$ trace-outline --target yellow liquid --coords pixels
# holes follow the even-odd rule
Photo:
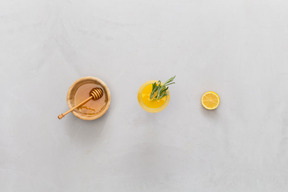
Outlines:
[[[150,80],[152,81],[148,81],[141,86],[138,92],[138,101],[141,107],[146,111],[152,113],[157,113],[161,111],[166,108],[169,102],[170,96],[169,91],[167,91],[167,96],[164,97],[159,100],[152,100],[150,99],[150,95],[152,91],[152,84],[157,81],[153,80]]]
[[[150,99],[150,95],[152,91],[152,84],[147,85],[143,90],[142,93],[142,100],[144,104],[145,105],[150,108],[158,108],[165,104],[167,98],[166,97],[166,96],[158,100],[152,100]]]

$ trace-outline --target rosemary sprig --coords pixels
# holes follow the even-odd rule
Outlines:
[[[176,76],[174,76],[169,79],[163,84],[162,83],[159,79],[159,81],[152,84],[152,91],[150,95],[150,99],[153,100],[158,100],[166,96],[167,96],[167,91],[169,87],[168,86],[176,83],[172,81],[174,80]]]

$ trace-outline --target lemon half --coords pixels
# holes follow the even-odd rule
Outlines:
[[[201,102],[203,107],[209,110],[213,110],[217,108],[219,106],[220,102],[220,98],[218,94],[212,91],[209,91],[207,92],[202,95]]]

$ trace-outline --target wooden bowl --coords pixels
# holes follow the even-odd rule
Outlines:
[[[104,95],[102,96],[103,104],[97,110],[95,109],[91,109],[97,112],[89,113],[88,113],[81,111],[81,108],[76,109],[71,112],[77,117],[84,120],[94,120],[99,118],[104,115],[107,111],[110,105],[111,101],[111,97],[110,92],[106,84],[101,80],[95,77],[87,76],[89,77],[84,77],[79,79],[72,84],[69,89],[67,95],[67,103],[70,109],[80,103],[77,99],[76,96],[80,94],[79,92],[86,92],[84,93],[83,94],[83,98],[88,98],[90,90],[84,90],[83,87],[92,86],[94,86],[91,84],[95,84],[95,87],[99,87],[103,89]],[[96,102],[98,101],[91,100],[88,102]],[[85,106],[86,104],[82,105]]]

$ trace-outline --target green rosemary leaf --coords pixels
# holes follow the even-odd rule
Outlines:
[[[156,82],[152,84],[152,91],[150,95],[150,99],[152,99],[154,97],[155,93],[157,90],[157,86]]]
[[[150,95],[150,99],[153,100],[157,100],[162,98],[166,96],[167,96],[167,91],[169,87],[168,86],[176,83],[172,81],[174,80],[176,76],[174,76],[169,79],[163,84],[162,83],[160,80],[156,83],[155,81],[152,85],[152,90]]]
[[[161,95],[159,99],[164,98],[162,97],[167,96],[167,93],[165,93]]]
[[[161,94],[163,93],[167,93],[165,92],[167,91],[169,87],[164,88],[166,89],[161,90]]]
[[[176,76],[172,77],[165,82],[164,85],[165,85],[173,81],[174,80]]]
[[[166,84],[166,86],[171,85],[176,83],[174,82],[170,82],[172,83]]]

